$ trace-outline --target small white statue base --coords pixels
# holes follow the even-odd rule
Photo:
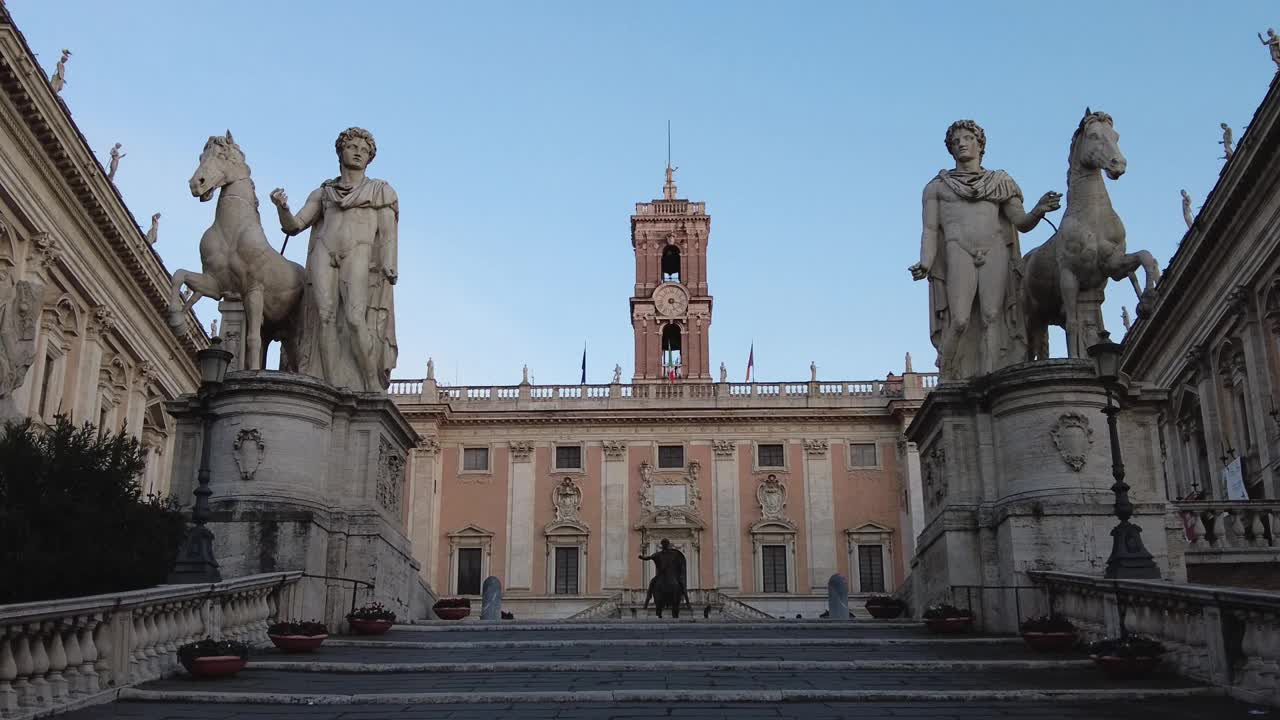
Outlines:
[[[371,597],[366,587],[358,590],[357,601],[378,600],[404,618],[410,617],[410,608],[431,605],[414,594],[423,592],[405,525],[407,497],[406,459],[418,436],[386,395],[338,390],[310,376],[274,371],[232,371],[211,402],[211,503],[215,553],[224,579],[277,570],[302,570],[311,574],[354,578],[375,584]],[[199,399],[189,395],[168,403],[167,409],[177,420],[172,492],[185,503],[191,502],[199,465],[202,423]],[[304,578],[301,617],[317,617],[334,628],[341,626],[351,605],[352,582]]]
[[[916,547],[908,588],[916,618],[929,603],[952,602],[963,608],[969,601],[988,632],[1009,632],[1028,616],[1048,612],[1039,593],[1027,589],[1015,600],[1014,590],[994,586],[1030,586],[1027,570],[1054,570],[1103,576],[1112,546],[1111,529],[1116,526],[1109,435],[1104,413],[1105,397],[1089,360],[1057,359],[1015,365],[976,381],[941,384],[930,394],[907,431],[907,438],[919,446],[925,523]],[[1157,426],[1160,398],[1138,396],[1125,397],[1118,427],[1130,498],[1136,509],[1131,521],[1142,528],[1142,538],[1166,580],[1185,581],[1181,522],[1167,512]]]

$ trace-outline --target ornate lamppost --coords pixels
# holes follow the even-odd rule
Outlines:
[[[210,401],[223,381],[233,354],[220,348],[221,338],[214,337],[209,348],[196,353],[201,375],[201,384],[197,392],[201,406],[202,440],[197,488],[193,491],[196,498],[192,513],[193,525],[188,531],[168,579],[168,584],[209,583],[222,581],[213,550],[213,533],[205,526],[209,518],[210,476],[211,434],[214,415],[210,409]]]
[[[1104,577],[1110,579],[1160,579],[1160,570],[1143,544],[1140,527],[1130,522],[1134,507],[1128,496],[1129,485],[1124,482],[1125,472],[1122,460],[1117,426],[1118,404],[1113,404],[1113,392],[1118,387],[1121,344],[1111,342],[1109,334],[1104,331],[1100,335],[1098,343],[1088,348],[1088,354],[1095,360],[1097,375],[1105,390],[1107,403],[1103,411],[1107,418],[1110,442],[1114,483],[1111,488],[1115,495],[1114,513],[1120,522],[1112,530],[1113,546]]]

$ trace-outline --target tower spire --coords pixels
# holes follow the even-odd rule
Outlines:
[[[679,168],[674,168],[671,164],[671,127],[670,120],[668,120],[667,135],[667,154],[666,179],[663,190],[664,194],[664,199],[671,200],[676,199],[676,186],[673,177],[673,171]]]

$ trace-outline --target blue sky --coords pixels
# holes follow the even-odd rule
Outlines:
[[[1255,33],[1280,23],[1280,8],[1269,2],[1232,2],[1230,12],[1209,3],[1174,0],[1070,3],[457,2],[102,2],[98,0],[9,0],[8,7],[49,73],[64,46],[72,50],[63,97],[101,160],[115,141],[126,151],[116,183],[140,223],[162,211],[159,249],[169,269],[198,267],[197,243],[214,212],[185,188],[207,136],[230,129],[249,158],[272,242],[281,240],[266,194],[281,185],[298,207],[309,191],[336,173],[333,138],[351,124],[371,129],[380,148],[369,174],[391,181],[401,200],[398,377],[421,377],[432,355],[441,381],[460,384],[516,384],[525,362],[538,383],[576,383],[585,341],[590,382],[607,382],[616,361],[630,377],[633,354],[628,305],[634,270],[628,223],[635,203],[660,196],[669,119],[680,195],[706,202],[712,221],[708,263],[715,310],[710,339],[712,367],[726,361],[732,379],[740,379],[753,340],[759,379],[803,379],[815,360],[824,379],[868,379],[899,371],[909,350],[919,371],[932,369],[924,282],[912,283],[906,268],[919,258],[921,188],[941,168],[951,166],[942,133],[956,118],[975,118],[987,131],[986,167],[1007,169],[1032,203],[1047,189],[1064,191],[1068,141],[1086,106],[1113,114],[1130,169],[1109,188],[1133,249],[1146,247],[1165,266],[1183,235],[1179,190],[1186,187],[1198,208],[1222,168],[1219,122],[1228,122],[1240,138],[1275,71]],[[1110,330],[1120,335],[1120,305],[1133,306],[1132,288],[1113,282],[1105,310]],[[1052,231],[1045,224],[1022,239],[1024,251],[1046,240]],[[302,262],[306,236],[291,241],[287,256]],[[207,321],[217,308],[203,300],[197,311]]]

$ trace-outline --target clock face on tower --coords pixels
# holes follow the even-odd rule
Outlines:
[[[678,284],[668,283],[659,286],[654,292],[652,296],[656,312],[665,317],[675,317],[682,316],[688,308],[688,295],[686,290]]]

